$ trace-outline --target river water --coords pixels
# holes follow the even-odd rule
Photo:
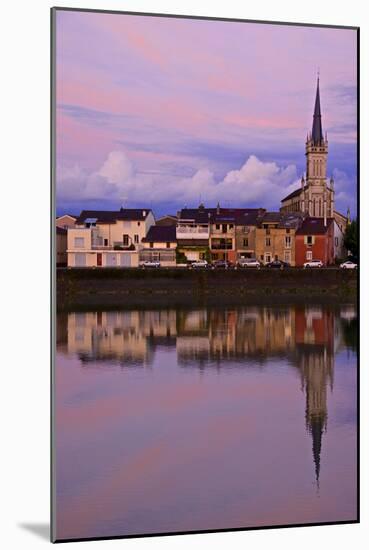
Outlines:
[[[216,308],[199,307],[58,313],[57,322],[57,351],[55,372],[56,512],[57,539],[109,536],[355,520],[357,512],[356,429],[357,322],[355,305],[321,306],[308,305],[230,307],[224,306]]]

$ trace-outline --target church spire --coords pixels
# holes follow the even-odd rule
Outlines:
[[[317,86],[315,104],[313,120],[312,133],[312,140],[315,145],[319,145],[324,141],[323,135],[321,119],[320,97],[319,84],[319,75],[317,81]]]
[[[319,489],[320,465],[321,459],[321,455],[322,437],[325,426],[325,418],[321,415],[311,418],[309,424],[309,430],[311,434],[312,438],[312,445],[313,457],[315,468],[315,474],[317,486]]]

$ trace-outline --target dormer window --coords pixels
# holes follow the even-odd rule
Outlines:
[[[95,227],[96,227],[97,218],[86,218],[84,224],[86,228]]]

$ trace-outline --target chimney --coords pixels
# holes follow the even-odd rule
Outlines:
[[[146,217],[146,210],[143,210],[142,213],[143,217]]]

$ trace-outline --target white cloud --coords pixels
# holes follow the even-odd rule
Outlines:
[[[121,151],[113,151],[109,153],[109,154],[107,159],[102,166],[98,172],[98,174],[104,178],[110,183],[118,185],[118,186],[130,180],[133,176],[133,167],[131,162],[125,154]]]
[[[123,151],[112,151],[103,164],[95,173],[87,174],[77,166],[62,171],[59,176],[57,188],[59,200],[76,200],[101,199],[115,201],[119,204],[123,201],[147,203],[174,202],[178,205],[196,205],[200,199],[211,206],[217,203],[244,206],[251,204],[256,204],[270,208],[278,208],[281,199],[299,185],[295,164],[282,168],[273,162],[263,162],[252,154],[239,170],[233,170],[227,173],[223,180],[217,182],[213,173],[207,168],[200,169],[192,177],[176,179],[137,173],[131,161]]]

